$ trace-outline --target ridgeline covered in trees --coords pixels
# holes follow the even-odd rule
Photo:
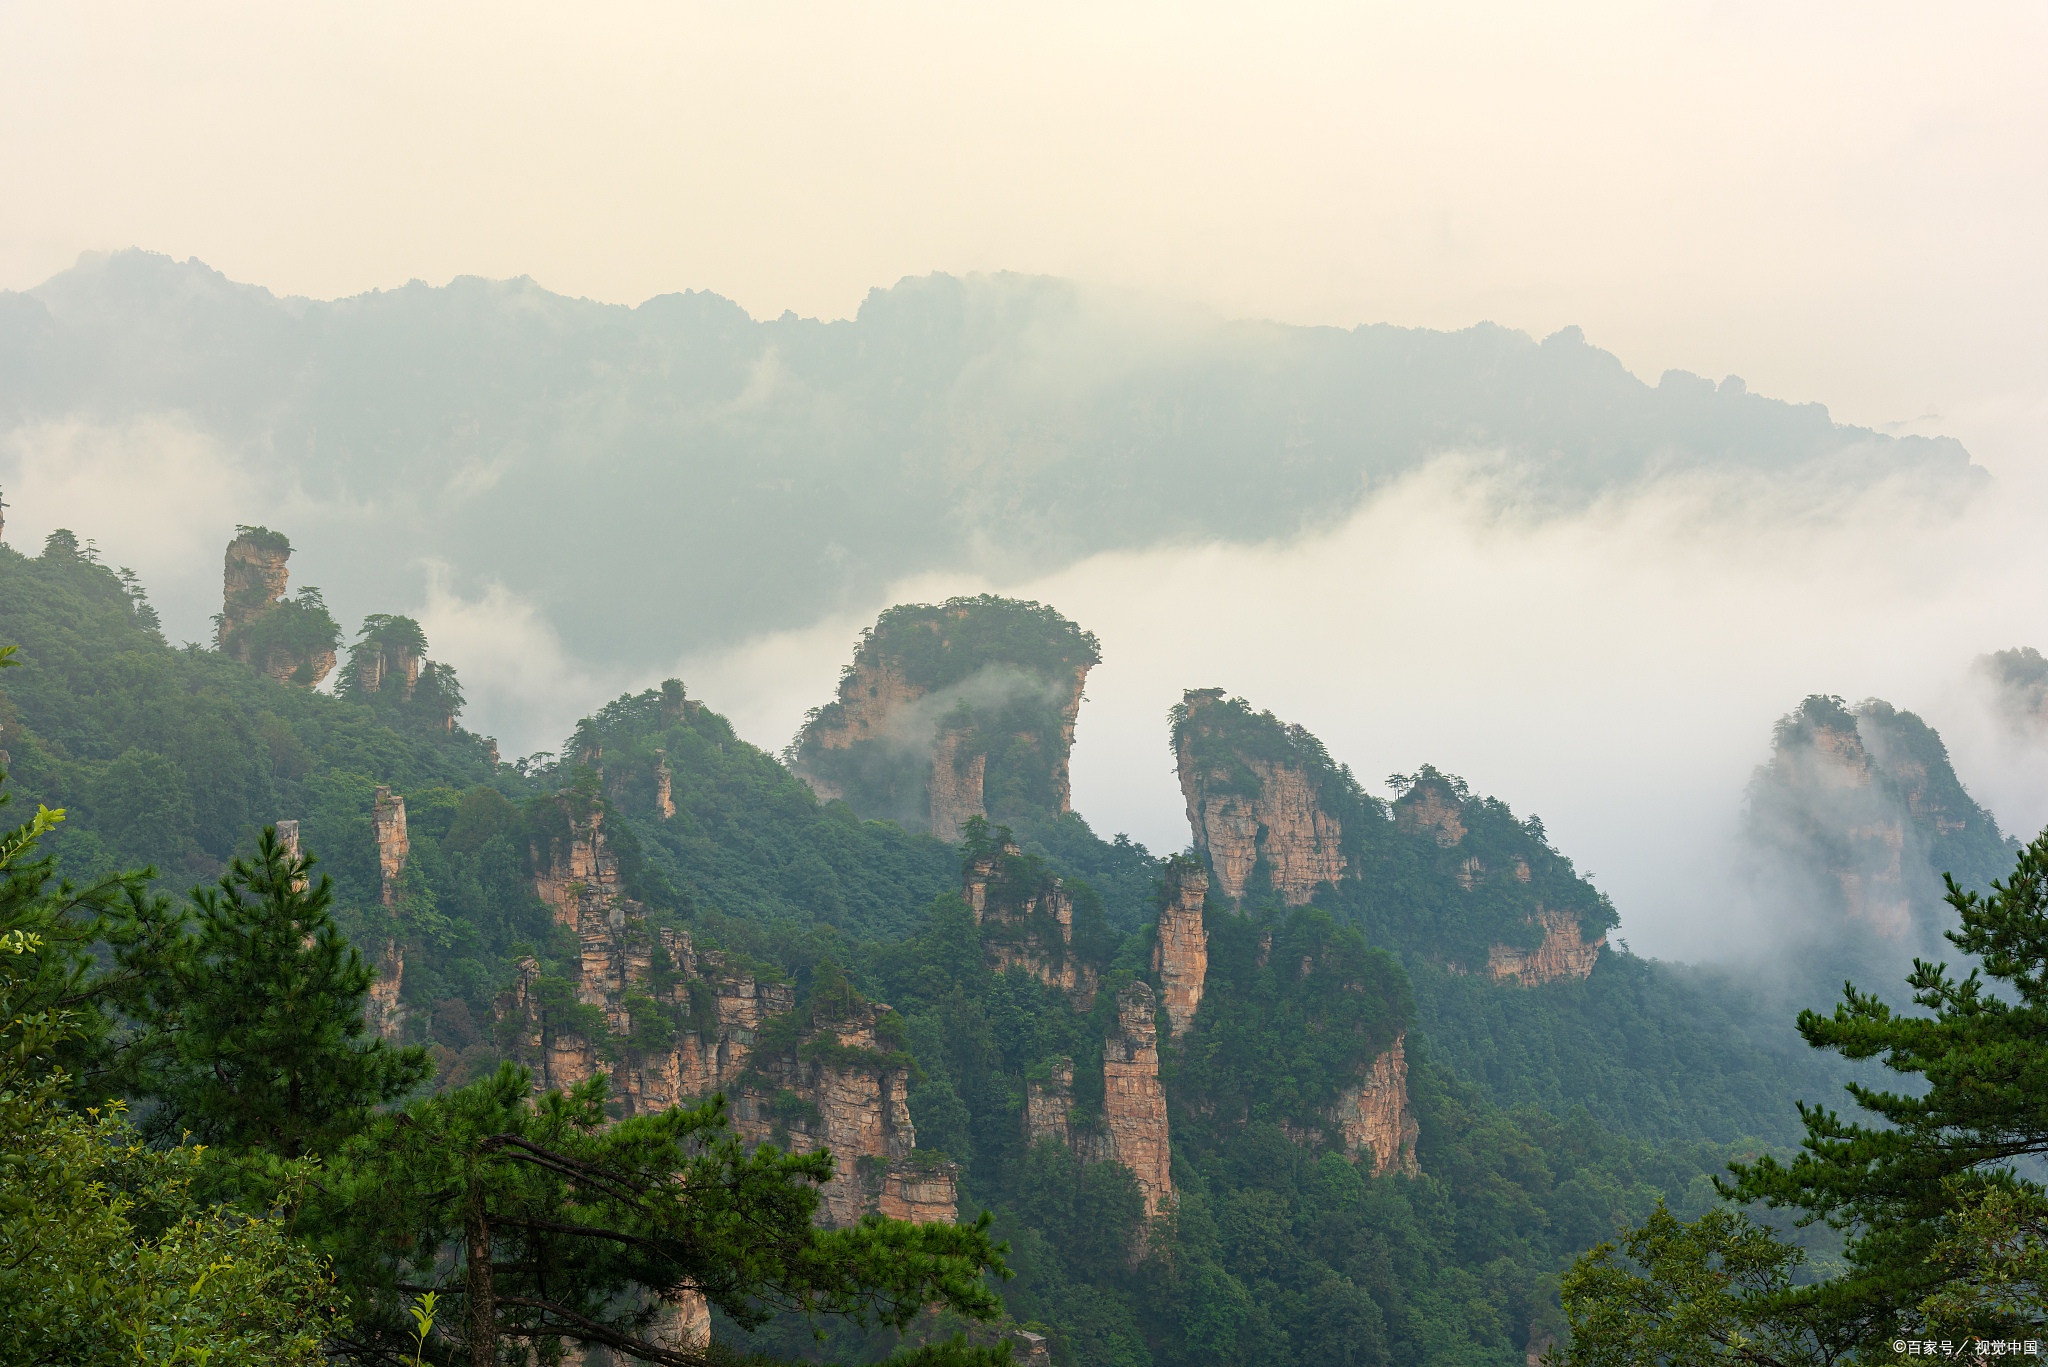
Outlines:
[[[1592,1250],[1627,1225],[1669,1245],[1680,1227],[1731,1239],[1717,1178],[1734,1158],[1741,1200],[1882,1217],[1792,1154],[1803,1100],[1832,1101],[1840,1074],[1786,1049],[1733,986],[1607,944],[1619,914],[1530,818],[1430,767],[1373,796],[1312,735],[1217,689],[1191,690],[1166,724],[1194,824],[1189,852],[1168,858],[1089,828],[1064,781],[1082,680],[1102,646],[1050,608],[985,598],[890,610],[784,759],[752,746],[677,681],[612,701],[579,723],[558,754],[510,764],[460,724],[462,687],[410,618],[380,613],[361,624],[332,693],[315,690],[344,645],[315,589],[284,594],[284,537],[247,527],[230,547],[222,628],[212,649],[166,643],[137,581],[61,533],[35,558],[0,545],[0,740],[18,820],[49,807],[7,847],[8,1141],[69,1195],[73,1245],[0,1275],[10,1305],[40,1296],[33,1271],[113,1258],[134,1275],[73,1316],[43,1305],[33,1323],[50,1361],[128,1361],[79,1349],[126,1315],[225,1361],[512,1361],[578,1344],[587,1361],[709,1363],[728,1350],[807,1360],[987,1361],[1013,1349],[1076,1365],[1521,1363],[1553,1346],[1584,1361],[1668,1328],[1633,1311],[1624,1267]],[[1846,1303],[1887,1336],[1917,1313],[1866,1236]],[[1902,1199],[1935,1216],[1965,1205],[1993,1232],[2032,1218],[2032,1188],[1993,1185],[2007,1205],[1913,1178]],[[1793,1304],[1815,1280],[1760,1224],[1747,1234]],[[1909,763],[1934,754],[1917,718],[1888,712],[1870,724]],[[227,1251],[237,1272],[165,1309],[166,1286]],[[1855,1056],[1881,1035],[1813,1019],[1807,1037]],[[2018,931],[2007,895],[1974,950]],[[131,1207],[88,1192],[89,1174],[113,1172]],[[2039,1040],[2000,1084],[2024,1096]],[[1980,1145],[1985,1162],[2033,1151],[2007,1136]],[[11,1220],[34,1189],[0,1177]]]

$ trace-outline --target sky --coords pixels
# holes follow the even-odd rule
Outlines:
[[[1430,761],[1545,817],[1554,840],[1614,894],[1636,949],[1691,955],[1741,919],[1725,873],[1744,781],[1766,756],[1770,724],[1809,691],[1886,697],[1943,727],[1967,782],[2015,830],[2048,825],[2048,759],[1987,725],[1967,668],[1980,651],[2048,641],[2048,562],[2033,512],[2048,493],[2048,126],[2048,10],[2038,5],[1030,6],[216,4],[0,4],[0,288],[29,288],[89,251],[134,246],[204,260],[233,278],[319,299],[474,273],[625,304],[688,287],[722,292],[756,315],[848,316],[871,287],[936,270],[1044,272],[1250,318],[1459,328],[1486,318],[1540,337],[1572,323],[1650,382],[1666,368],[1744,377],[1754,392],[1826,403],[1838,421],[1962,438],[1998,486],[1965,510],[1927,507],[1910,486],[1858,494],[1674,483],[1538,526],[1479,514],[1480,476],[1455,458],[1376,495],[1346,525],[1283,546],[1187,546],[1093,560],[1006,592],[1052,602],[1105,640],[1075,756],[1076,805],[1164,850],[1186,840],[1163,737],[1163,709],[1187,686],[1222,685],[1313,729],[1368,781]],[[420,617],[470,690],[470,720],[561,713],[506,748],[549,745],[598,700],[655,680],[604,674],[552,652],[539,614],[503,594],[465,597],[429,577]],[[200,510],[233,473],[172,419],[109,455],[89,433],[10,500],[57,511],[125,486],[158,491],[105,517],[102,544],[177,539],[165,511]],[[776,750],[831,686],[870,610],[673,665],[750,739]],[[959,576],[897,584],[873,608],[983,588]]]
[[[231,277],[318,298],[464,274],[531,276],[553,290],[626,304],[685,287],[721,291],[756,314],[849,315],[868,288],[926,272],[1004,269],[1058,274],[1290,322],[1461,327],[1485,318],[1541,336],[1573,322],[1639,372],[1741,373],[1759,393],[1827,402],[1840,418],[1882,427],[2037,386],[2048,335],[2044,138],[2048,138],[2048,11],[2036,4],[1081,5],[541,4],[84,3],[0,3],[0,289],[32,286],[88,251],[133,246],[205,260]]]

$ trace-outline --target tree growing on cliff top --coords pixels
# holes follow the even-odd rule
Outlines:
[[[812,1224],[820,1184],[833,1176],[831,1154],[786,1155],[770,1144],[746,1154],[720,1100],[606,1125],[604,1075],[535,1100],[527,1072],[507,1064],[494,1077],[384,1117],[349,1144],[307,1216],[355,1297],[355,1324],[340,1346],[361,1361],[385,1361],[412,1338],[406,1299],[431,1291],[457,1311],[462,1340],[429,1343],[430,1361],[488,1367],[514,1339],[534,1347],[567,1340],[668,1367],[700,1367],[722,1355],[703,1344],[678,1341],[670,1309],[686,1294],[700,1295],[745,1327],[759,1326],[780,1310],[835,1315],[901,1329],[930,1305],[987,1320],[1001,1308],[986,1278],[1007,1276],[1001,1251],[987,1238],[988,1217],[972,1225],[918,1225],[871,1216],[851,1228],[825,1231]],[[922,1361],[992,1365],[1008,1355],[957,1344],[923,1351]]]

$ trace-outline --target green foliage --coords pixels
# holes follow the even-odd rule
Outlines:
[[[335,880],[338,914],[364,911],[378,903],[378,881],[368,819],[370,790],[379,782],[405,793],[445,784],[458,792],[493,779],[481,737],[431,728],[272,679],[211,651],[171,648],[138,610],[139,599],[115,572],[76,556],[32,560],[0,545],[0,643],[17,645],[20,663],[0,686],[0,746],[11,753],[10,776],[23,796],[74,816],[52,849],[75,877],[150,864],[179,890],[217,878],[234,856],[252,851],[258,831],[280,819],[298,819],[305,843],[320,850]]]
[[[287,535],[260,525],[237,524],[235,540],[247,540],[258,549],[282,555],[289,555],[293,549]]]
[[[132,1362],[266,1364],[320,1362],[319,1338],[340,1311],[340,1298],[321,1264],[277,1223],[199,1204],[190,1193],[203,1156],[195,1147],[152,1149],[140,1144],[117,1102],[79,1113],[64,1105],[73,1080],[59,1066],[81,1043],[95,1060],[115,1002],[145,973],[167,926],[133,880],[110,880],[80,895],[67,885],[49,889],[51,866],[34,848],[64,815],[40,809],[33,819],[0,839],[0,1129],[0,1306],[6,1307],[0,1364],[124,1364]],[[86,949],[104,929],[120,961],[112,970],[96,968]],[[304,1167],[280,1173],[288,1183],[304,1181]]]
[[[1209,960],[1198,1030],[1188,1040],[1172,1073],[1183,1108],[1176,1130],[1286,1122],[1305,1130],[1332,1127],[1328,1114],[1342,1088],[1356,1083],[1410,1022],[1413,1008],[1405,977],[1389,954],[1368,947],[1363,935],[1313,908],[1302,908],[1283,918],[1271,914],[1255,921],[1215,909],[1205,914]]]
[[[1802,1011],[1797,1026],[1810,1045],[1854,1059],[1878,1058],[1893,1072],[1925,1083],[1895,1092],[1854,1081],[1846,1090],[1878,1124],[1846,1121],[1827,1107],[1799,1105],[1806,1132],[1800,1155],[1787,1164],[1769,1156],[1733,1167],[1732,1197],[1791,1209],[1849,1232],[1843,1275],[1784,1297],[1787,1308],[1864,1327],[1877,1338],[1917,1325],[1921,1304],[1959,1276],[1958,1265],[1935,1254],[1958,1215],[1986,1192],[2016,1187],[2010,1164],[2048,1151],[2048,838],[2048,834],[2022,849],[2013,872],[1986,896],[1962,890],[1951,877],[1948,900],[1962,922],[1946,938],[1983,965],[1959,980],[1942,965],[1917,961],[1909,980],[1914,1002],[1932,1015],[1906,1016],[1850,984],[1831,1017]]]
[[[291,683],[308,687],[317,682],[323,671],[317,668],[322,658],[330,656],[340,639],[340,628],[327,610],[320,589],[308,586],[300,589],[296,597],[283,597],[230,637],[225,644],[229,653],[240,654],[246,649],[246,658],[260,668],[269,668],[278,660],[298,662],[290,676]]]
[[[136,1048],[140,1092],[160,1102],[149,1129],[166,1137],[188,1133],[232,1151],[260,1151],[289,1159],[332,1150],[379,1106],[409,1092],[432,1072],[423,1048],[396,1049],[365,1034],[364,1003],[375,973],[342,937],[331,919],[332,880],[304,886],[315,861],[310,852],[294,858],[266,828],[253,861],[237,859],[215,887],[193,892],[194,930],[165,956],[165,970],[146,984],[141,997],[146,1029]]]
[[[1099,640],[1049,606],[985,594],[948,599],[940,605],[918,604],[897,605],[884,611],[873,628],[864,629],[855,660],[882,654],[896,662],[910,684],[931,693],[967,679],[993,664],[1006,664],[1048,677],[1101,662]]]
[[[1660,1203],[1648,1220],[1582,1256],[1562,1281],[1572,1337],[1569,1348],[1547,1360],[1565,1367],[1635,1367],[1648,1363],[1695,1367],[1724,1363],[1776,1367],[1820,1367],[1844,1360],[1891,1360],[1889,1343],[1869,1338],[1871,1325],[1838,1323],[1807,1306],[1787,1314],[1779,1309],[1796,1285],[1805,1254],[1738,1212],[1717,1208],[1689,1224],[1679,1221]]]
[[[347,1146],[306,1217],[347,1283],[365,1290],[346,1342],[357,1353],[396,1352],[413,1336],[407,1300],[431,1290],[466,1323],[470,1352],[487,1362],[505,1339],[536,1346],[560,1338],[607,1347],[655,1363],[694,1364],[694,1351],[663,1348],[651,1340],[661,1297],[693,1289],[742,1326],[760,1325],[778,1310],[901,1328],[932,1303],[976,1319],[992,1315],[998,1303],[985,1277],[1002,1278],[1003,1260],[981,1224],[916,1226],[870,1216],[852,1228],[826,1231],[813,1226],[817,1187],[834,1169],[830,1154],[788,1155],[768,1145],[746,1154],[719,1103],[604,1124],[602,1074],[567,1095],[532,1096],[528,1074],[508,1065],[495,1076],[383,1118]]]
[[[193,1198],[203,1159],[198,1147],[154,1148],[143,1144],[116,1104],[75,1114],[15,1076],[0,1080],[0,1302],[6,1308],[0,1365],[32,1367],[55,1363],[110,1367],[138,1362],[253,1367],[323,1363],[322,1339],[345,1325],[343,1296],[320,1258],[291,1236],[284,1220],[249,1217]]]
[[[823,804],[780,761],[739,739],[723,716],[683,699],[680,683],[671,694],[657,689],[615,700],[583,723],[563,748],[566,754],[603,752],[603,797],[617,818],[606,828],[621,845],[628,835],[649,872],[658,874],[696,909],[761,924],[779,921],[833,926],[859,938],[905,935],[916,925],[916,909],[953,882],[958,857],[950,846],[929,836],[910,834],[892,823],[860,821],[843,803]],[[655,808],[657,770],[667,764],[676,815],[664,819]]]
[[[1992,1186],[1967,1193],[1958,1203],[1956,1214],[1930,1256],[1944,1271],[1943,1289],[1922,1302],[1920,1308],[1931,1333],[1946,1339],[1983,1334],[1987,1327],[2022,1325],[2027,1336],[2037,1336],[2048,1323],[2048,1197],[2036,1190]]]

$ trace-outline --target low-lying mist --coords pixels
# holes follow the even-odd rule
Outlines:
[[[1104,661],[1090,677],[1073,763],[1075,804],[1104,834],[1125,829],[1159,853],[1184,848],[1189,838],[1166,739],[1165,712],[1187,686],[1221,686],[1312,730],[1369,785],[1429,761],[1544,821],[1553,841],[1615,898],[1631,948],[1656,957],[1761,964],[1778,944],[1776,899],[1753,888],[1754,861],[1738,842],[1746,784],[1770,753],[1773,724],[1810,692],[1885,699],[1940,729],[1966,787],[2025,839],[2048,822],[2048,748],[2003,722],[1973,661],[1985,651],[2048,635],[2034,584],[2048,582],[2048,553],[2028,524],[2039,477],[2023,469],[1965,505],[1935,498],[1908,479],[1840,496],[1823,476],[1797,481],[1688,475],[1654,482],[1568,518],[1523,518],[1512,503],[1515,470],[1469,457],[1443,461],[1382,491],[1335,533],[1263,548],[1207,546],[1098,558],[1002,592],[1051,603],[1102,638]],[[830,691],[864,618],[849,616],[680,664],[693,692],[733,716],[743,734],[775,748]],[[929,601],[990,586],[939,576],[898,584],[890,601]]]
[[[10,437],[8,541],[32,553],[53,525],[96,539],[107,564],[133,565],[155,592],[171,640],[211,640],[222,509],[287,530],[317,520],[325,532],[292,559],[292,585],[321,584],[345,626],[367,611],[412,611],[425,625],[432,656],[458,668],[470,703],[464,724],[500,738],[506,756],[557,747],[577,719],[609,698],[675,673],[754,742],[780,752],[810,708],[829,700],[859,632],[887,605],[989,590],[1047,602],[1101,637],[1104,659],[1090,678],[1073,760],[1074,804],[1100,832],[1126,831],[1161,853],[1189,839],[1166,740],[1165,713],[1187,687],[1220,686],[1313,731],[1368,784],[1430,762],[1544,820],[1554,842],[1615,898],[1632,949],[1665,958],[1758,961],[1777,946],[1769,903],[1746,887],[1738,841],[1745,784],[1769,754],[1772,724],[1810,693],[1883,698],[1938,727],[1971,794],[2022,838],[2048,824],[2048,744],[2002,715],[1974,661],[1989,650],[2048,643],[2048,545],[2034,517],[2048,477],[2032,462],[2048,409],[2014,403],[1965,434],[1996,480],[1976,491],[1906,469],[1884,478],[1821,463],[1787,473],[1698,469],[1637,480],[1573,510],[1520,495],[1533,484],[1527,461],[1483,452],[1443,458],[1372,489],[1354,514],[1322,532],[1261,544],[1192,544],[1095,555],[1040,577],[1000,581],[970,574],[919,574],[813,624],[646,668],[571,654],[543,604],[423,558],[404,568],[423,589],[415,602],[356,602],[346,529],[381,513],[309,498],[293,480],[170,415],[118,425],[48,425]],[[521,551],[540,558],[579,554],[569,531]],[[717,590],[681,581],[642,595],[651,603]]]

